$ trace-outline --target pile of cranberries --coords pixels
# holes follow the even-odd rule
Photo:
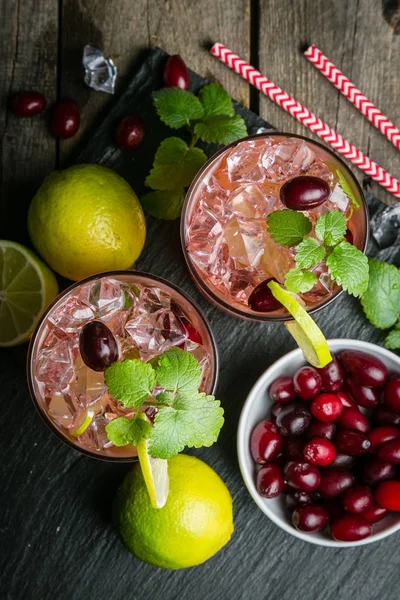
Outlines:
[[[293,525],[302,532],[319,532],[329,525],[331,536],[336,540],[351,542],[363,539],[371,535],[373,525],[385,517],[389,511],[400,511],[400,393],[400,375],[390,375],[385,365],[375,357],[360,351],[344,350],[334,357],[331,363],[321,369],[305,366],[296,371],[293,377],[283,376],[274,381],[268,392],[273,403],[270,418],[259,422],[251,433],[250,446],[254,461],[260,466],[256,475],[256,486],[259,494],[266,498],[274,498],[283,493]]]

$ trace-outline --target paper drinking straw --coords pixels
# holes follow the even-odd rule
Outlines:
[[[254,68],[222,44],[216,42],[210,50],[212,54],[272,100],[331,146],[392,194],[400,200],[400,182],[356,148],[316,116]]]
[[[398,149],[400,149],[400,130],[365,96],[360,91],[315,45],[310,45],[304,53],[308,61],[312,64],[342,93],[371,123]]]

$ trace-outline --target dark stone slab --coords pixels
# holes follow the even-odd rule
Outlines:
[[[375,544],[348,550],[322,548],[301,542],[282,531],[265,517],[252,501],[241,479],[236,456],[236,432],[239,415],[247,394],[259,375],[276,359],[294,347],[294,342],[282,325],[249,323],[229,317],[206,302],[196,289],[184,265],[179,238],[179,222],[164,222],[149,218],[147,243],[137,267],[166,278],[180,286],[200,303],[214,331],[220,352],[221,366],[218,394],[226,411],[226,423],[216,445],[195,453],[214,468],[229,486],[234,502],[235,532],[230,543],[210,561],[193,569],[174,572],[155,569],[138,561],[126,551],[115,536],[110,523],[110,507],[116,488],[130,466],[109,464],[83,457],[62,444],[47,430],[38,417],[30,400],[25,379],[26,346],[0,351],[1,403],[1,507],[2,565],[0,570],[2,585],[0,597],[9,600],[173,600],[248,600],[394,600],[399,597],[399,534]],[[139,193],[158,142],[167,132],[157,123],[147,94],[157,85],[165,54],[156,49],[117,103],[80,157],[80,161],[97,162],[117,169]],[[382,344],[384,335],[366,322],[358,301],[344,294],[334,304],[318,313],[316,319],[328,338],[354,338]],[[148,135],[139,154],[123,155],[114,148],[110,134],[113,124],[129,110],[144,114]],[[242,107],[237,106],[250,128],[270,127],[258,117]],[[193,74],[193,88],[199,87],[204,81]],[[395,259],[396,249],[391,249],[389,258]],[[371,246],[371,253],[377,254],[377,248]]]

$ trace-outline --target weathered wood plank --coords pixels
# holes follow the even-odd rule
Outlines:
[[[1,3],[2,11],[0,22],[0,106],[1,202],[0,235],[23,241],[26,241],[25,219],[26,211],[34,191],[43,178],[55,166],[56,150],[56,140],[50,136],[47,127],[47,114],[31,119],[20,119],[10,111],[9,102],[12,95],[17,91],[34,89],[44,93],[50,106],[54,102],[56,95],[58,20],[58,0],[5,0]]]

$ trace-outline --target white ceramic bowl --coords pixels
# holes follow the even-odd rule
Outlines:
[[[303,540],[314,544],[331,547],[346,547],[364,545],[381,539],[400,529],[400,513],[392,513],[380,522],[374,525],[373,534],[364,540],[353,542],[343,542],[332,540],[328,530],[311,534],[298,531],[292,524],[284,506],[284,497],[272,499],[264,499],[257,492],[255,485],[255,478],[256,468],[250,452],[250,435],[255,425],[260,421],[268,417],[270,408],[272,403],[268,394],[268,390],[273,381],[282,375],[293,375],[296,370],[306,364],[300,349],[296,349],[285,355],[269,367],[258,380],[250,392],[243,407],[239,423],[237,438],[237,445],[240,468],[245,483],[253,499],[260,509],[276,524],[287,532]],[[400,359],[397,355],[374,344],[361,341],[345,339],[328,340],[329,348],[333,354],[345,349],[360,350],[378,357],[388,368],[390,372],[400,373]]]

